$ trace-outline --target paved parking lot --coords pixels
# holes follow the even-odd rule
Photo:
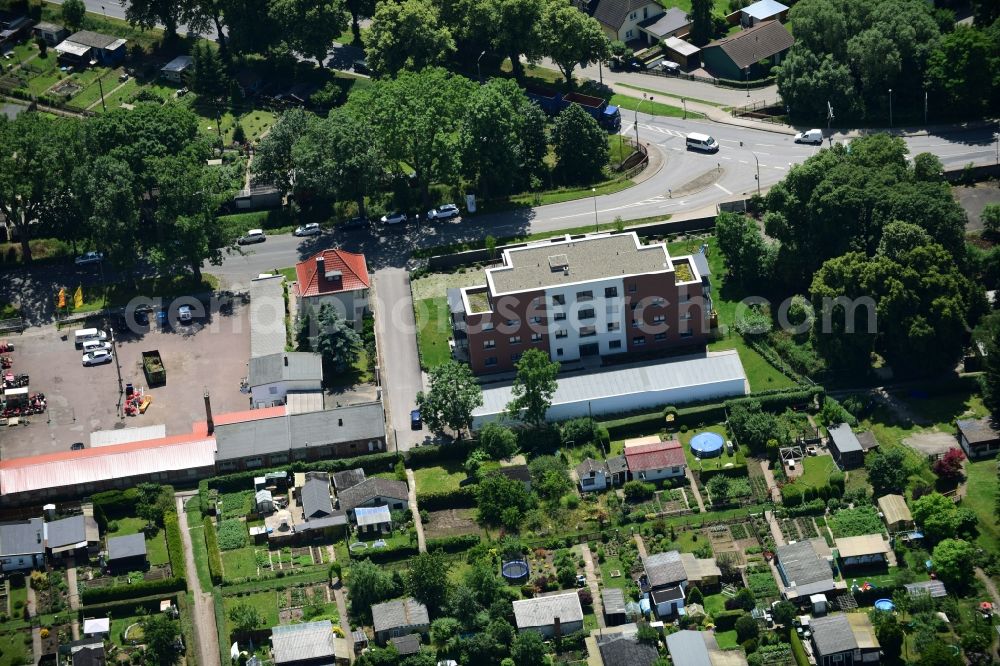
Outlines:
[[[166,384],[149,390],[154,400],[145,414],[119,421],[117,414],[118,378],[114,362],[92,368],[81,365],[82,352],[73,345],[74,327],[58,331],[52,326],[30,329],[22,336],[9,337],[15,345],[13,372],[30,374],[30,391],[44,393],[48,402],[48,413],[31,417],[29,426],[9,427],[0,432],[0,456],[4,459],[64,451],[74,442],[89,442],[90,432],[112,428],[164,424],[168,435],[189,433],[193,422],[205,420],[203,393],[206,389],[210,392],[213,412],[217,414],[250,408],[248,396],[240,393],[240,381],[246,376],[249,350],[248,306],[237,306],[231,315],[214,315],[196,319],[192,326],[124,335],[117,342],[123,382],[147,389],[141,365],[141,352],[157,348],[162,356],[167,375]]]

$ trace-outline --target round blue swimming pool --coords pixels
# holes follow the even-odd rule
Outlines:
[[[712,432],[702,432],[694,436],[690,443],[691,449],[695,456],[702,458],[706,458],[715,457],[721,455],[725,442],[724,438],[719,434]]]
[[[877,610],[889,612],[893,611],[895,607],[893,602],[889,599],[882,598],[875,601],[874,606]]]

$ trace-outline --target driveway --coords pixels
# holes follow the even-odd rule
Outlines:
[[[416,332],[408,271],[398,268],[387,268],[376,272],[374,278],[376,331],[384,399],[389,406],[387,429],[392,432],[390,441],[394,440],[397,451],[402,452],[425,440],[425,431],[410,430],[410,411],[416,408],[415,399],[416,393],[424,388],[416,341]]]

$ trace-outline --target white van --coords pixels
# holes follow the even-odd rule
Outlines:
[[[719,144],[714,138],[706,134],[694,133],[689,133],[686,140],[686,145],[688,149],[700,150],[706,152],[715,152],[719,150]]]
[[[107,333],[95,328],[89,328],[87,329],[80,329],[75,331],[74,336],[75,346],[78,348],[82,348],[85,342],[94,341],[103,341],[107,340]]]

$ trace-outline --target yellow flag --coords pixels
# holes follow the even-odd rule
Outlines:
[[[66,302],[66,292],[65,288],[60,288],[58,295],[58,308],[65,308],[67,303]]]
[[[82,289],[82,286],[78,286],[78,287],[74,294],[74,308],[79,308],[83,305],[84,301]]]

